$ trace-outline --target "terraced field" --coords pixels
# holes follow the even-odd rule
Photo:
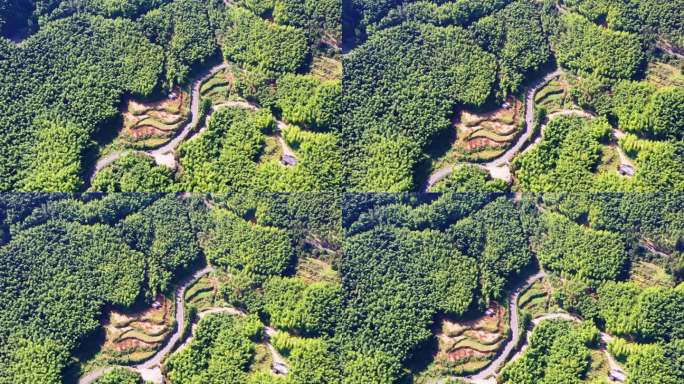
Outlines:
[[[116,364],[127,365],[135,364],[151,357],[162,345],[173,329],[173,314],[174,306],[173,301],[160,296],[157,298],[158,308],[150,308],[143,311],[131,313],[120,312],[115,310],[110,312],[109,317],[103,324],[105,332],[105,341],[100,350],[95,357],[88,365],[99,366]]]
[[[566,78],[564,76],[566,75],[561,75],[548,83],[537,92],[535,96],[535,103],[537,106],[546,109],[547,115],[565,110],[580,109],[573,102],[570,92],[571,86]]]
[[[649,64],[647,71],[647,81],[659,87],[663,87],[672,86],[680,88],[684,88],[684,75],[682,71],[684,67],[684,61],[680,61],[679,64],[674,64],[676,65],[660,62],[653,62]]]
[[[656,264],[644,261],[637,261],[633,266],[630,272],[630,281],[634,282],[641,287],[645,288],[654,287],[668,287],[670,288],[675,286],[675,280],[673,276],[667,273],[665,269]]]
[[[450,164],[461,162],[473,162],[482,163],[501,157],[513,143],[522,131],[522,121],[523,105],[519,100],[509,99],[508,104],[496,110],[485,113],[462,111],[459,116],[454,122],[455,139],[445,155],[434,163],[433,169],[438,169]]]
[[[551,299],[551,294],[553,289],[549,281],[545,279],[541,279],[532,284],[530,287],[521,294],[518,300],[518,305],[521,310],[527,312],[534,318],[541,316],[547,313],[555,312],[555,309]]]
[[[305,257],[300,259],[296,271],[296,276],[307,282],[329,281],[330,282],[339,281],[339,277],[336,271],[332,269],[331,265],[321,260],[310,257]]]
[[[331,58],[323,56],[316,56],[313,60],[312,66],[310,72],[311,75],[321,80],[334,80],[341,79],[342,75],[342,63],[338,60]]]
[[[219,278],[212,274],[208,274],[199,279],[186,290],[184,298],[187,305],[191,305],[197,308],[198,312],[200,312],[206,309],[221,306],[222,302],[219,296],[219,291],[220,283]]]
[[[202,84],[200,88],[200,93],[201,99],[210,99],[213,105],[217,105],[228,102],[235,91],[234,86],[236,78],[234,71],[234,67],[228,66],[215,74]]]
[[[438,350],[430,367],[420,375],[416,382],[431,382],[435,379],[457,375],[462,376],[477,372],[489,365],[496,355],[506,342],[508,333],[506,308],[494,303],[489,308],[486,315],[474,320],[463,322],[455,322],[447,319],[443,319],[437,332]]]
[[[148,149],[158,147],[169,141],[188,119],[189,113],[189,97],[187,93],[176,89],[170,98],[165,99],[155,102],[144,102],[132,100],[128,100],[122,109],[123,126],[115,143],[117,147],[129,149]]]

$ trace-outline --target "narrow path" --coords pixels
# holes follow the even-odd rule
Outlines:
[[[149,381],[157,384],[161,384],[163,380],[161,369],[161,363],[174,348],[178,342],[186,327],[185,320],[185,315],[184,296],[187,288],[203,276],[214,270],[212,266],[207,266],[184,279],[175,292],[175,318],[177,326],[173,334],[165,341],[165,345],[154,355],[147,360],[135,366],[120,366],[120,367],[139,373],[145,381]],[[119,366],[112,366],[98,369],[88,373],[80,378],[78,384],[90,384],[105,374]]]
[[[222,63],[213,67],[203,76],[198,79],[193,83],[191,101],[191,106],[190,113],[192,117],[190,122],[185,125],[179,134],[166,144],[158,149],[147,151],[147,153],[156,159],[158,165],[167,165],[160,161],[157,158],[167,156],[170,154],[174,154],[179,145],[183,142],[191,131],[196,127],[199,122],[200,114],[200,93],[201,85],[220,71],[229,67],[229,63]]]
[[[510,165],[511,161],[527,143],[531,138],[534,132],[535,103],[534,98],[539,89],[561,74],[560,69],[557,69],[534,82],[526,93],[525,112],[525,120],[526,130],[518,139],[516,143],[512,146],[501,156],[494,160],[484,164],[472,163],[463,163],[477,166],[490,172],[492,177],[503,180],[507,182],[511,182]],[[449,165],[435,171],[428,179],[423,188],[424,191],[429,191],[432,187],[458,169],[458,165]]]
[[[287,156],[292,158],[296,160],[296,154],[292,149],[287,143],[282,136],[282,131],[288,128],[287,124],[277,119],[276,124],[276,130],[275,135],[282,149],[283,157]]]
[[[599,332],[600,339],[599,348],[605,355],[609,366],[610,374],[614,377],[626,377],[626,374],[622,368],[611,354],[607,351],[607,345],[612,341],[613,337],[605,332]],[[553,320],[562,320],[576,322],[581,322],[582,319],[574,315],[566,313],[552,313],[550,314],[546,314],[540,317],[536,318],[532,321],[533,325],[538,325],[544,321]],[[528,331],[528,334],[525,346],[529,345],[529,337],[532,333]],[[621,380],[615,380],[620,382]]]
[[[627,156],[619,145],[619,141],[627,135],[622,131],[617,129],[613,129],[612,132],[613,136],[617,143],[616,142],[615,148],[619,155],[620,161],[621,166],[626,166],[635,169],[635,165],[631,159]]]
[[[529,330],[525,334],[525,341],[518,351],[506,361],[505,359],[496,369],[489,369],[472,376],[460,378],[474,384],[493,384],[497,383],[497,374],[503,367],[503,363],[509,364],[519,359],[529,347],[530,339],[533,331]],[[611,377],[615,378],[614,382],[623,382],[626,376],[625,372],[612,355],[608,351],[607,347],[613,337],[603,331],[599,333],[600,338],[599,349],[606,357],[608,363],[609,373]],[[532,325],[536,326],[545,321],[554,320],[562,320],[576,322],[583,321],[578,317],[568,313],[549,313],[532,320]],[[518,343],[511,340],[506,347],[507,348],[512,345],[514,349]],[[504,350],[500,357],[505,356],[509,353]]]
[[[638,243],[639,247],[649,252],[664,258],[672,258],[672,255],[664,252],[658,249],[656,244],[649,240],[643,240]]]
[[[673,47],[670,43],[660,40],[656,46],[665,53],[678,59],[684,59],[684,54],[681,53],[677,51],[675,47]]]

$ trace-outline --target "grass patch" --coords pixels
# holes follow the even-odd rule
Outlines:
[[[473,339],[466,338],[459,341],[454,345],[453,349],[462,348],[469,348],[477,351],[484,352],[493,352],[499,349],[501,345],[501,341],[496,342],[492,344],[485,344],[481,342],[477,341]]]
[[[118,342],[123,341],[127,339],[134,339],[142,341],[146,343],[153,344],[160,343],[164,341],[165,337],[165,333],[155,336],[150,335],[134,329],[125,332],[121,334],[118,338],[113,341]]]
[[[339,281],[339,277],[337,273],[330,264],[315,258],[305,257],[300,259],[297,267],[296,276],[308,282],[316,282],[323,281],[334,282]]]
[[[479,162],[484,162],[496,159],[504,154],[506,150],[504,149],[488,149],[469,155],[469,157],[472,161]]]
[[[684,88],[684,76],[681,67],[679,67],[665,63],[659,62],[654,62],[649,64],[646,77],[647,81],[659,87],[666,87],[671,86],[680,88]]]
[[[645,288],[652,287],[666,287],[670,288],[675,286],[675,280],[673,276],[668,273],[665,269],[656,264],[644,261],[637,261],[633,266],[630,272],[630,280],[634,282],[641,287]]]
[[[505,135],[501,135],[486,129],[482,129],[473,133],[470,137],[470,139],[481,137],[487,138],[500,143],[508,143],[514,140],[516,134]]]
[[[338,60],[333,59],[328,57],[320,56],[314,57],[310,73],[313,76],[323,81],[328,80],[336,80],[341,79],[343,70],[342,63]]]
[[[590,350],[590,365],[586,375],[586,381],[593,382],[591,381],[602,379],[607,379],[610,372],[610,369],[605,355],[602,351],[598,350]]]

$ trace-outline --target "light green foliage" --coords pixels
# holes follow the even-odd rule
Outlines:
[[[684,111],[684,90],[676,88],[663,88],[657,89],[648,83],[638,82],[621,82],[616,86],[613,104],[613,112],[618,118],[620,127],[628,131],[634,132],[642,136],[672,140],[677,140],[684,137]]]
[[[21,183],[21,190],[28,191],[73,192],[79,191],[83,184],[84,165],[83,161],[84,153],[90,144],[89,136],[87,131],[73,124],[40,120],[36,123],[38,132],[37,143],[31,148],[32,156],[27,160],[31,163],[26,168],[26,175]]]
[[[649,144],[648,143],[645,150],[640,151],[636,161],[639,168],[634,181],[635,189],[640,192],[653,192],[666,191],[674,193],[684,191],[684,145],[680,142],[659,142],[661,143]]]
[[[93,383],[97,384],[143,384],[142,379],[139,374],[123,368],[117,368],[107,373],[98,379]]]
[[[605,321],[607,330],[618,335],[635,338],[646,342],[659,341],[665,341],[684,338],[684,297],[684,293],[681,289],[656,287],[641,290],[631,283],[608,283],[600,288],[598,292],[601,318]]]
[[[276,277],[268,280],[264,285],[264,311],[270,315],[270,322],[276,328],[284,330],[291,330],[303,335],[315,336],[332,334],[339,314],[342,295],[339,284],[326,282],[318,282],[307,285],[302,281],[296,278],[280,278]]]
[[[344,318],[341,327],[352,348],[357,351],[382,350],[394,356],[400,361],[410,358],[412,349],[431,336],[427,327],[432,316],[439,310],[457,315],[466,312],[473,300],[476,286],[477,268],[475,261],[462,255],[452,247],[444,234],[432,230],[416,231],[379,225],[378,226],[347,238],[342,274],[346,305]]]
[[[223,314],[211,314],[200,321],[194,338],[188,347],[170,357],[165,364],[165,368],[171,381],[175,384],[183,384],[200,383],[216,384],[228,382],[235,383],[245,382],[247,375],[246,371],[254,353],[254,347],[250,340],[241,331],[242,324],[240,320],[231,315]]]
[[[256,281],[262,281],[268,277],[281,275],[290,265],[293,255],[291,241],[287,233],[280,229],[249,223],[231,212],[224,210],[218,210],[213,213],[216,225],[209,235],[207,242],[206,252],[207,256],[212,263],[226,269],[235,274],[240,273]]]
[[[337,283],[325,282],[316,282],[307,287],[303,292],[299,306],[300,314],[302,321],[302,327],[305,334],[312,335],[321,335],[332,334],[334,330],[341,311],[340,311],[342,296],[341,286]]]
[[[340,39],[342,31],[341,25],[342,11],[342,2],[339,0],[275,0],[273,15],[274,19],[277,23],[295,26],[295,27],[306,28],[312,31],[318,31],[330,35],[336,39]]]
[[[110,121],[118,112],[116,107],[122,94],[148,95],[156,88],[161,70],[159,63],[163,61],[162,49],[150,43],[133,22],[123,19],[111,20],[83,15],[79,15],[47,24],[20,48],[1,53],[0,72],[12,75],[0,77],[0,116],[0,154],[0,190],[16,189],[26,169],[33,169],[36,174],[29,182],[30,187],[43,187],[41,183],[48,181],[39,165],[33,163],[34,152],[31,147],[59,133],[60,153],[70,154],[70,159],[60,160],[71,167],[83,153],[86,137],[91,137],[106,122]],[[49,116],[49,121],[61,126],[59,130],[42,132],[42,124],[34,124],[37,116]],[[75,128],[73,133],[64,136],[64,130]],[[48,161],[49,153],[40,154]],[[69,182],[72,191],[75,183]]]
[[[681,382],[682,376],[680,371],[678,376],[673,368],[677,369],[675,365],[672,365],[675,361],[668,359],[662,345],[645,345],[639,346],[634,353],[630,354],[625,367],[629,371],[627,384],[673,384]],[[684,353],[681,347],[681,342],[677,357],[680,362]]]
[[[516,384],[531,384],[542,383],[547,384],[564,383],[581,383],[589,367],[589,350],[582,335],[593,328],[593,334],[597,333],[596,328],[591,325],[576,325],[566,321],[552,320],[543,322],[534,328],[528,349],[521,358],[506,366],[502,373],[503,383]]]
[[[527,239],[520,221],[520,215],[516,208],[506,198],[499,198],[469,217],[458,222],[449,228],[448,233],[456,245],[462,252],[478,261],[479,277],[479,287],[482,303],[485,304],[492,300],[503,298],[504,288],[510,278],[521,272],[529,263],[531,259]]]
[[[502,96],[518,93],[527,74],[537,72],[550,58],[550,49],[540,21],[540,6],[532,1],[515,1],[507,7],[477,21],[472,28],[478,44],[497,56],[499,66],[498,87]]]
[[[157,201],[142,211],[128,216],[121,224],[122,236],[132,248],[141,252],[145,255],[146,263],[146,277],[147,291],[152,298],[158,293],[169,292],[171,282],[182,276],[181,272],[187,270],[195,263],[200,260],[201,252],[196,232],[190,217],[190,208],[186,207],[183,203],[169,195]]]
[[[495,179],[491,179],[487,171],[473,166],[463,166],[458,168],[433,188],[431,192],[442,193],[467,192],[477,192],[486,193],[505,192],[509,189],[508,185],[503,180]]]
[[[592,23],[582,16],[567,13],[562,19],[564,29],[557,44],[557,59],[561,65],[585,75],[593,74],[612,79],[631,79],[635,77],[642,64],[644,57],[640,42],[636,35],[625,32],[618,32],[602,28]]]
[[[91,189],[94,191],[110,193],[125,192],[170,192],[173,188],[174,179],[172,170],[164,166],[157,166],[154,159],[142,154],[127,154],[122,157],[109,166],[98,172],[93,180]]]
[[[640,295],[638,303],[634,308],[634,314],[639,337],[644,340],[659,340],[684,339],[684,290],[679,289],[655,288],[651,288],[646,290]]]
[[[409,20],[417,20],[423,23],[427,23],[442,26],[451,25],[466,26],[471,24],[481,18],[485,17],[513,2],[510,0],[458,0],[450,2],[436,4],[430,1],[404,2],[401,7],[389,10],[381,21],[380,19],[375,25],[369,25],[369,32],[390,27]],[[379,4],[370,4],[373,3],[381,3],[382,1],[365,0],[356,2],[359,3],[364,2],[365,14],[369,15],[375,12]],[[400,2],[402,1],[390,0],[382,5],[389,5],[393,2]]]
[[[344,384],[390,384],[394,383],[396,378],[401,376],[401,364],[397,358],[382,351],[377,351],[366,353],[352,352],[346,358],[342,382]]]
[[[68,361],[68,354],[63,346],[51,340],[45,340],[38,342],[26,340],[22,340],[14,345],[15,350],[11,354],[11,360],[8,369],[8,377],[3,377],[2,370],[0,370],[0,383],[49,384],[57,384],[61,383],[61,371]]]
[[[50,18],[56,18],[71,14],[75,12],[80,12],[93,14],[111,18],[123,17],[128,18],[134,18],[151,9],[159,6],[170,0],[81,0],[77,2],[71,1],[50,0],[33,1],[37,3],[38,13],[47,12],[51,12]],[[55,7],[50,5],[50,3],[58,3],[57,9],[51,9]],[[44,3],[45,8],[43,11],[43,4],[40,3]]]
[[[220,27],[222,37],[220,42],[225,58],[243,65],[249,69],[263,73],[270,78],[276,78],[285,73],[294,73],[303,67],[306,57],[309,53],[306,36],[302,30],[291,26],[283,26],[269,23],[243,8],[235,7],[229,7],[224,22]]]
[[[594,171],[601,157],[601,144],[609,136],[611,127],[606,119],[598,119],[592,122],[574,117],[560,117],[549,122],[544,131],[542,142],[534,147],[529,151],[515,158],[513,165],[515,174],[520,184],[520,188],[526,192],[587,192],[602,186],[595,183]]]
[[[59,382],[60,372],[67,362],[64,354],[76,347],[81,339],[99,327],[98,317],[104,304],[130,306],[139,295],[144,273],[144,256],[130,249],[119,237],[113,228],[101,224],[85,225],[58,220],[51,220],[44,224],[17,231],[9,242],[0,249],[3,285],[0,289],[0,304],[4,309],[0,313],[0,361],[4,361],[15,352],[18,361],[16,366],[0,364],[0,383],[30,382]],[[25,337],[36,341],[16,344],[16,337]]]
[[[624,271],[627,255],[624,240],[620,235],[606,231],[599,231],[582,227],[562,216],[554,213],[549,213],[542,216],[543,233],[538,241],[537,256],[544,267],[549,270],[583,280],[595,286],[606,281],[618,279]]]
[[[213,115],[207,131],[195,140],[183,144],[180,148],[180,157],[179,161],[183,171],[180,176],[180,186],[187,191],[209,191],[220,192],[253,190],[255,184],[256,162],[262,149],[265,138],[265,133],[270,133],[274,128],[275,123],[270,113],[265,111],[253,113],[238,109],[222,109]]]
[[[276,104],[282,112],[283,117],[287,122],[295,124],[303,124],[307,127],[318,130],[327,130],[334,127],[338,122],[342,108],[341,101],[342,88],[340,81],[326,81],[322,82],[310,76],[287,74],[277,81]]]
[[[332,384],[339,383],[341,379],[341,372],[340,365],[334,353],[331,345],[324,339],[305,339],[291,351],[289,358],[291,369],[291,380],[296,384]]]
[[[382,138],[370,144],[365,150],[367,152],[364,159],[366,172],[359,176],[358,190],[365,192],[401,192],[414,190],[413,170],[420,155],[420,150],[415,142],[408,138],[399,137],[392,139]]]
[[[339,146],[339,135],[332,133],[321,133],[302,130],[295,126],[290,126],[282,132],[284,140],[296,151],[297,164],[286,167],[276,161],[270,161],[258,166],[257,170],[258,178],[258,185],[255,190],[278,192],[312,192],[339,191],[342,186],[342,159]]]
[[[684,25],[682,20],[684,3],[680,0],[671,1],[667,0],[573,0],[565,2],[596,23],[604,21],[610,29],[629,31],[643,35],[648,39],[659,38],[671,41],[680,45],[684,42],[682,32]]]
[[[347,107],[346,122],[343,129],[343,137],[348,138],[344,165],[348,168],[350,184],[354,190],[371,191],[401,191],[413,189],[412,177],[421,150],[425,149],[434,137],[450,125],[449,117],[457,104],[481,105],[488,99],[496,77],[496,58],[474,44],[470,32],[457,27],[442,28],[412,23],[407,23],[381,31],[374,35],[344,63],[345,72],[343,82],[352,92],[345,92],[343,104]]]
[[[599,288],[598,292],[600,311],[600,315],[604,319],[606,330],[614,335],[627,335],[635,332],[635,325],[632,316],[634,306],[637,302],[640,290],[637,286],[631,283],[624,283],[608,282]]]
[[[152,42],[164,47],[166,58],[165,65],[167,86],[186,83],[191,70],[194,66],[204,64],[217,53],[218,47],[207,13],[207,2],[200,0],[176,0],[171,3],[148,13],[140,20],[145,33]]]

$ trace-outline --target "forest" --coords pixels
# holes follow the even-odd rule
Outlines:
[[[678,194],[524,194],[446,192],[439,194],[83,194],[2,194],[1,301],[0,383],[47,383],[74,382],[140,382],[147,372],[155,372],[173,383],[221,382],[228,376],[235,383],[419,383],[489,374],[505,383],[607,382],[609,376],[623,371],[629,383],[676,383],[684,379],[681,372],[668,369],[682,359],[684,328],[682,301],[684,201]],[[175,301],[171,308],[186,310],[158,340],[150,328],[137,328],[153,320],[154,306]],[[501,351],[510,342],[514,350],[529,345],[515,359]],[[122,329],[128,337],[116,336],[115,329]]]
[[[684,384],[684,131],[684,0],[0,0],[0,384],[483,384]]]

